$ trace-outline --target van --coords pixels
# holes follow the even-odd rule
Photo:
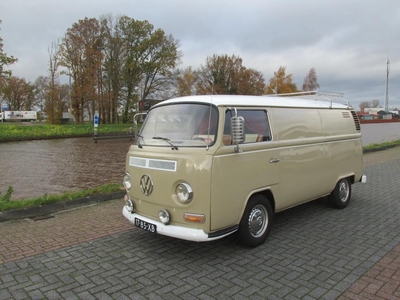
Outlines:
[[[267,238],[272,226],[274,214],[309,201],[327,196],[332,206],[341,209],[348,205],[351,197],[351,185],[360,181],[364,182],[360,123],[358,117],[349,104],[340,103],[344,99],[335,94],[307,93],[267,96],[211,95],[180,97],[158,103],[149,110],[140,131],[126,156],[126,173],[123,180],[126,191],[123,216],[137,227],[146,231],[181,239],[200,242],[217,240],[235,232],[240,242],[251,247],[261,245]]]

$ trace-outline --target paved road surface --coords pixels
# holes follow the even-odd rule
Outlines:
[[[150,234],[132,227],[121,215],[122,200],[115,200],[70,211],[54,214],[52,218],[38,221],[27,219],[0,223],[0,299],[344,299],[400,299],[400,198],[399,194],[400,178],[400,147],[364,156],[364,163],[369,183],[353,185],[352,201],[345,210],[330,209],[325,200],[318,200],[278,214],[270,236],[265,244],[252,250],[237,244],[233,236],[211,243],[193,243]]]

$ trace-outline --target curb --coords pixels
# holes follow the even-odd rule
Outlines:
[[[92,196],[81,198],[65,201],[39,206],[10,210],[0,212],[0,222],[19,219],[29,218],[46,215],[60,211],[67,210],[91,204],[100,203],[106,201],[122,198],[126,193],[125,191],[115,192],[115,193],[99,195]]]

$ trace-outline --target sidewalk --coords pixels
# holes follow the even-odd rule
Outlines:
[[[339,298],[341,300],[360,299],[390,299],[395,300],[400,299],[400,245],[398,245],[383,258],[379,261],[364,275],[357,281]],[[396,147],[387,150],[374,152],[364,155],[364,168],[393,160],[400,159],[400,147]],[[397,193],[394,197],[399,197]],[[370,177],[368,180],[372,180]]]
[[[122,199],[117,199],[81,207],[71,210],[58,212],[51,215],[46,219],[36,221],[32,218],[13,220],[0,223],[1,238],[0,241],[0,264],[35,255],[49,251],[110,235],[116,233],[132,229],[132,225],[123,218],[121,213],[124,203]]]

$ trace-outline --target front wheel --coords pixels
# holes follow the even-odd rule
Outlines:
[[[238,234],[238,238],[239,242],[251,247],[255,247],[260,245],[264,243],[268,236],[271,229],[273,218],[273,211],[270,203],[266,197],[262,195],[255,195],[250,198],[247,205],[239,225]]]
[[[345,208],[349,204],[351,196],[351,185],[350,181],[346,178],[342,178],[344,179],[339,180],[331,194],[328,197],[329,202],[332,207],[341,209]]]

